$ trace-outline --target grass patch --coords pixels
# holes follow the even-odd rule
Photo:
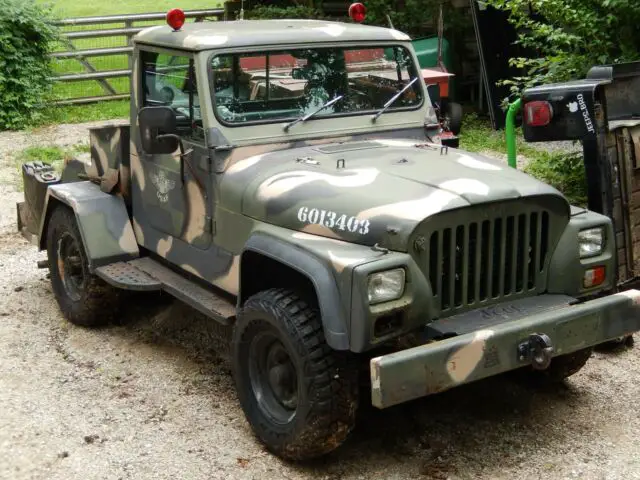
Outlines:
[[[52,5],[55,15],[60,18],[73,17],[110,15],[134,13],[161,12],[165,12],[176,7],[176,3],[172,0],[139,0],[135,2],[128,0],[112,0],[108,2],[80,2],[76,0],[38,0],[38,3]],[[201,0],[188,0],[180,3],[179,7],[183,9],[208,9],[220,7],[220,2]]]
[[[90,152],[90,146],[86,144],[77,144],[70,148],[64,149],[55,145],[45,146],[29,147],[18,153],[15,157],[15,164],[17,171],[17,186],[19,191],[23,191],[22,174],[22,165],[27,162],[38,161],[49,163],[58,173],[62,173],[65,161],[75,157],[79,154]]]
[[[468,151],[475,152],[491,151],[506,154],[506,143],[503,131],[496,131],[492,129],[488,121],[480,119],[476,114],[473,113],[464,115],[460,136],[460,148]]]
[[[51,106],[44,110],[42,119],[39,125],[69,123],[78,123],[94,121],[101,121],[117,119],[125,119],[129,117],[129,100],[119,100],[117,101],[106,101],[92,104],[80,105],[56,106]]]
[[[524,172],[552,186],[564,194],[571,204],[583,207],[587,206],[587,194],[586,177],[582,152],[549,152],[537,149],[525,142],[521,129],[516,129],[517,155],[526,157],[527,161]],[[506,143],[504,131],[496,131],[491,128],[489,123],[480,119],[474,113],[465,117],[462,128],[460,142],[460,148],[472,152],[495,152],[501,154],[506,154]]]
[[[497,131],[492,129],[489,122],[481,119],[475,114],[468,114],[464,118],[461,134],[460,148],[474,152],[490,151],[507,154],[505,133],[504,130]],[[536,148],[525,142],[521,128],[516,128],[516,138],[517,154],[525,157],[529,160],[534,160],[543,159],[547,153]]]
[[[562,192],[567,198],[571,204],[582,207],[587,207],[587,196],[586,177],[582,152],[577,153],[561,154],[548,154],[544,153],[528,163],[524,171],[536,178],[552,186]]]

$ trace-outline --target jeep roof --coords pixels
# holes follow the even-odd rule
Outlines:
[[[365,25],[315,20],[288,19],[284,20],[250,20],[197,23],[185,23],[178,32],[167,25],[151,27],[142,31],[134,37],[135,42],[168,47],[174,47],[178,44],[186,50],[197,51],[220,47],[230,48],[237,47],[249,47],[260,45],[300,44],[338,41],[345,42],[370,41],[407,41],[411,38],[404,33],[393,29]]]

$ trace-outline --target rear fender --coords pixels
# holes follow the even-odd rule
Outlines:
[[[139,257],[139,250],[125,203],[121,196],[101,192],[100,186],[88,181],[78,182],[54,185],[48,186],[39,232],[39,244],[40,250],[46,249],[47,232],[49,220],[53,210],[61,205],[65,205],[73,210],[87,255],[91,272],[97,267],[114,262],[128,260]]]

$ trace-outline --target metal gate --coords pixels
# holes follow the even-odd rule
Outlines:
[[[131,69],[132,37],[146,27],[165,23],[166,12],[161,13],[151,13],[74,18],[59,20],[54,23],[61,31],[59,44],[51,55],[54,73],[54,104],[77,104],[129,98],[129,90]],[[185,11],[186,19],[197,22],[221,20],[225,17],[225,8]]]

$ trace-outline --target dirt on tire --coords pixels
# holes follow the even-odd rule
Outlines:
[[[120,325],[92,330],[70,325],[59,312],[46,271],[37,269],[35,261],[47,258],[15,231],[15,202],[21,199],[14,157],[17,150],[34,143],[68,145],[89,141],[86,124],[26,133],[0,133],[0,446],[0,478],[13,480],[172,479],[279,480],[406,479],[640,479],[640,348],[594,353],[585,367],[559,386],[536,388],[503,375],[382,411],[363,404],[354,433],[340,449],[320,460],[299,464],[286,463],[273,456],[256,440],[239,407],[228,361],[218,353],[220,328],[161,294],[138,296],[128,304]]]
[[[355,422],[358,400],[358,370],[355,362],[350,363],[345,352],[332,351],[324,339],[318,308],[311,305],[291,290],[273,288],[249,297],[240,312],[235,326],[232,344],[234,377],[239,400],[246,410],[257,436],[274,452],[289,460],[305,460],[321,456],[340,446],[352,430]],[[266,413],[261,406],[268,396],[267,388],[259,395],[255,395],[251,371],[252,360],[267,360],[258,354],[252,355],[250,344],[261,335],[267,335],[281,346],[294,372],[289,379],[290,384],[295,377],[299,394],[295,396],[297,408],[292,418],[286,415],[290,413],[278,406],[284,415],[278,422],[273,421],[274,412],[268,407]],[[262,368],[256,367],[255,372],[261,370],[267,378],[263,362],[255,362],[261,364]]]

